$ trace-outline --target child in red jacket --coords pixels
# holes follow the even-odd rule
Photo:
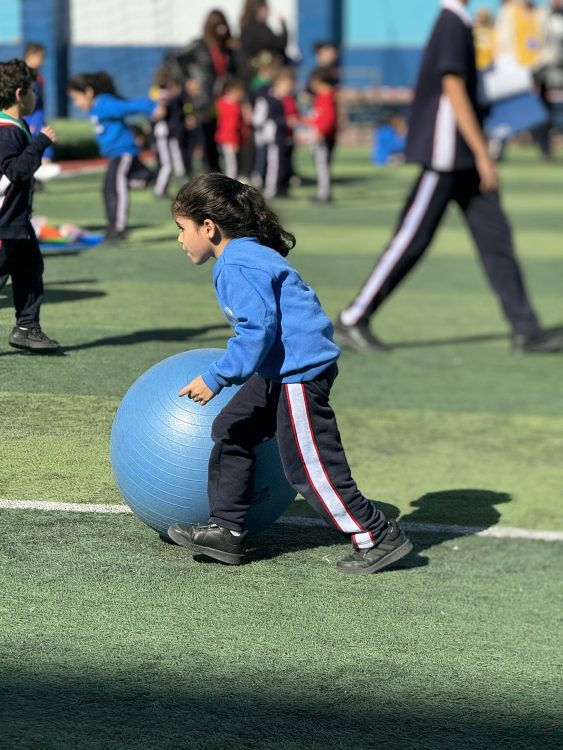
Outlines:
[[[221,150],[224,158],[224,173],[233,179],[237,179],[239,168],[239,151],[245,139],[247,126],[245,122],[242,103],[245,93],[242,81],[233,78],[225,86],[223,93],[216,101],[217,125],[215,139]]]
[[[314,95],[313,104],[313,115],[306,120],[313,129],[315,166],[317,174],[317,191],[316,200],[320,202],[331,202],[331,174],[330,167],[333,150],[336,142],[338,114],[337,110],[335,86],[331,81],[326,71],[318,69],[312,73],[309,84]]]

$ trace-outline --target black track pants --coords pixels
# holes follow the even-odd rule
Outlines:
[[[411,191],[392,240],[377,262],[354,301],[341,315],[342,321],[349,326],[370,317],[421,258],[429,246],[449,204],[453,199],[460,206],[472,235],[490,283],[500,300],[505,315],[515,333],[529,333],[538,330],[539,323],[527,294],[519,264],[515,255],[510,228],[500,203],[498,192],[482,193],[479,188],[479,176],[476,169],[447,173],[423,170]]]
[[[305,383],[287,384],[274,383],[255,375],[242,387],[215,419],[212,431],[214,444],[209,463],[209,480],[210,522],[235,530],[242,530],[251,499],[255,459],[253,450],[256,445],[276,435],[286,477],[296,490],[339,531],[348,536],[357,548],[369,548],[379,541],[388,524],[382,512],[362,495],[352,477],[341,441],[334,413],[329,403],[330,389],[338,371],[335,364],[318,377]]]
[[[110,160],[108,166],[104,181],[104,198],[108,228],[118,231],[124,231],[127,225],[129,206],[129,187],[128,176],[135,157],[131,154],[124,154]]]
[[[28,239],[5,239],[0,242],[0,278],[11,275],[14,303],[16,314],[16,323],[23,327],[32,328],[39,325],[40,309],[43,298],[43,278],[44,263],[36,237],[32,236]]]

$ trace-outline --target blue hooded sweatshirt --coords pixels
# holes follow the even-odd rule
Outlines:
[[[99,94],[94,100],[90,113],[96,139],[101,155],[110,159],[116,158],[126,154],[138,155],[139,150],[132,133],[125,120],[128,115],[143,114],[150,116],[156,108],[156,102],[148,98],[125,100],[110,94]]]
[[[315,293],[303,280],[292,266],[276,251],[259,243],[257,239],[247,237],[230,240],[214,266],[213,276],[217,299],[228,321],[234,328],[235,336],[229,339],[226,352],[202,375],[205,384],[216,394],[225,386],[244,383],[255,373],[266,379],[284,383],[304,382],[314,379],[338,359],[341,351],[332,339],[333,325],[323,309]]]

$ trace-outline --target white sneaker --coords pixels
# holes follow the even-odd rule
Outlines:
[[[41,182],[46,182],[56,177],[61,173],[62,169],[60,164],[54,163],[45,163],[40,166],[37,170],[34,175],[35,179]]]

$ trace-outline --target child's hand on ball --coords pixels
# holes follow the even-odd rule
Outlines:
[[[186,395],[195,402],[203,405],[207,404],[216,394],[206,385],[201,376],[198,376],[193,380],[177,394],[181,397]]]

